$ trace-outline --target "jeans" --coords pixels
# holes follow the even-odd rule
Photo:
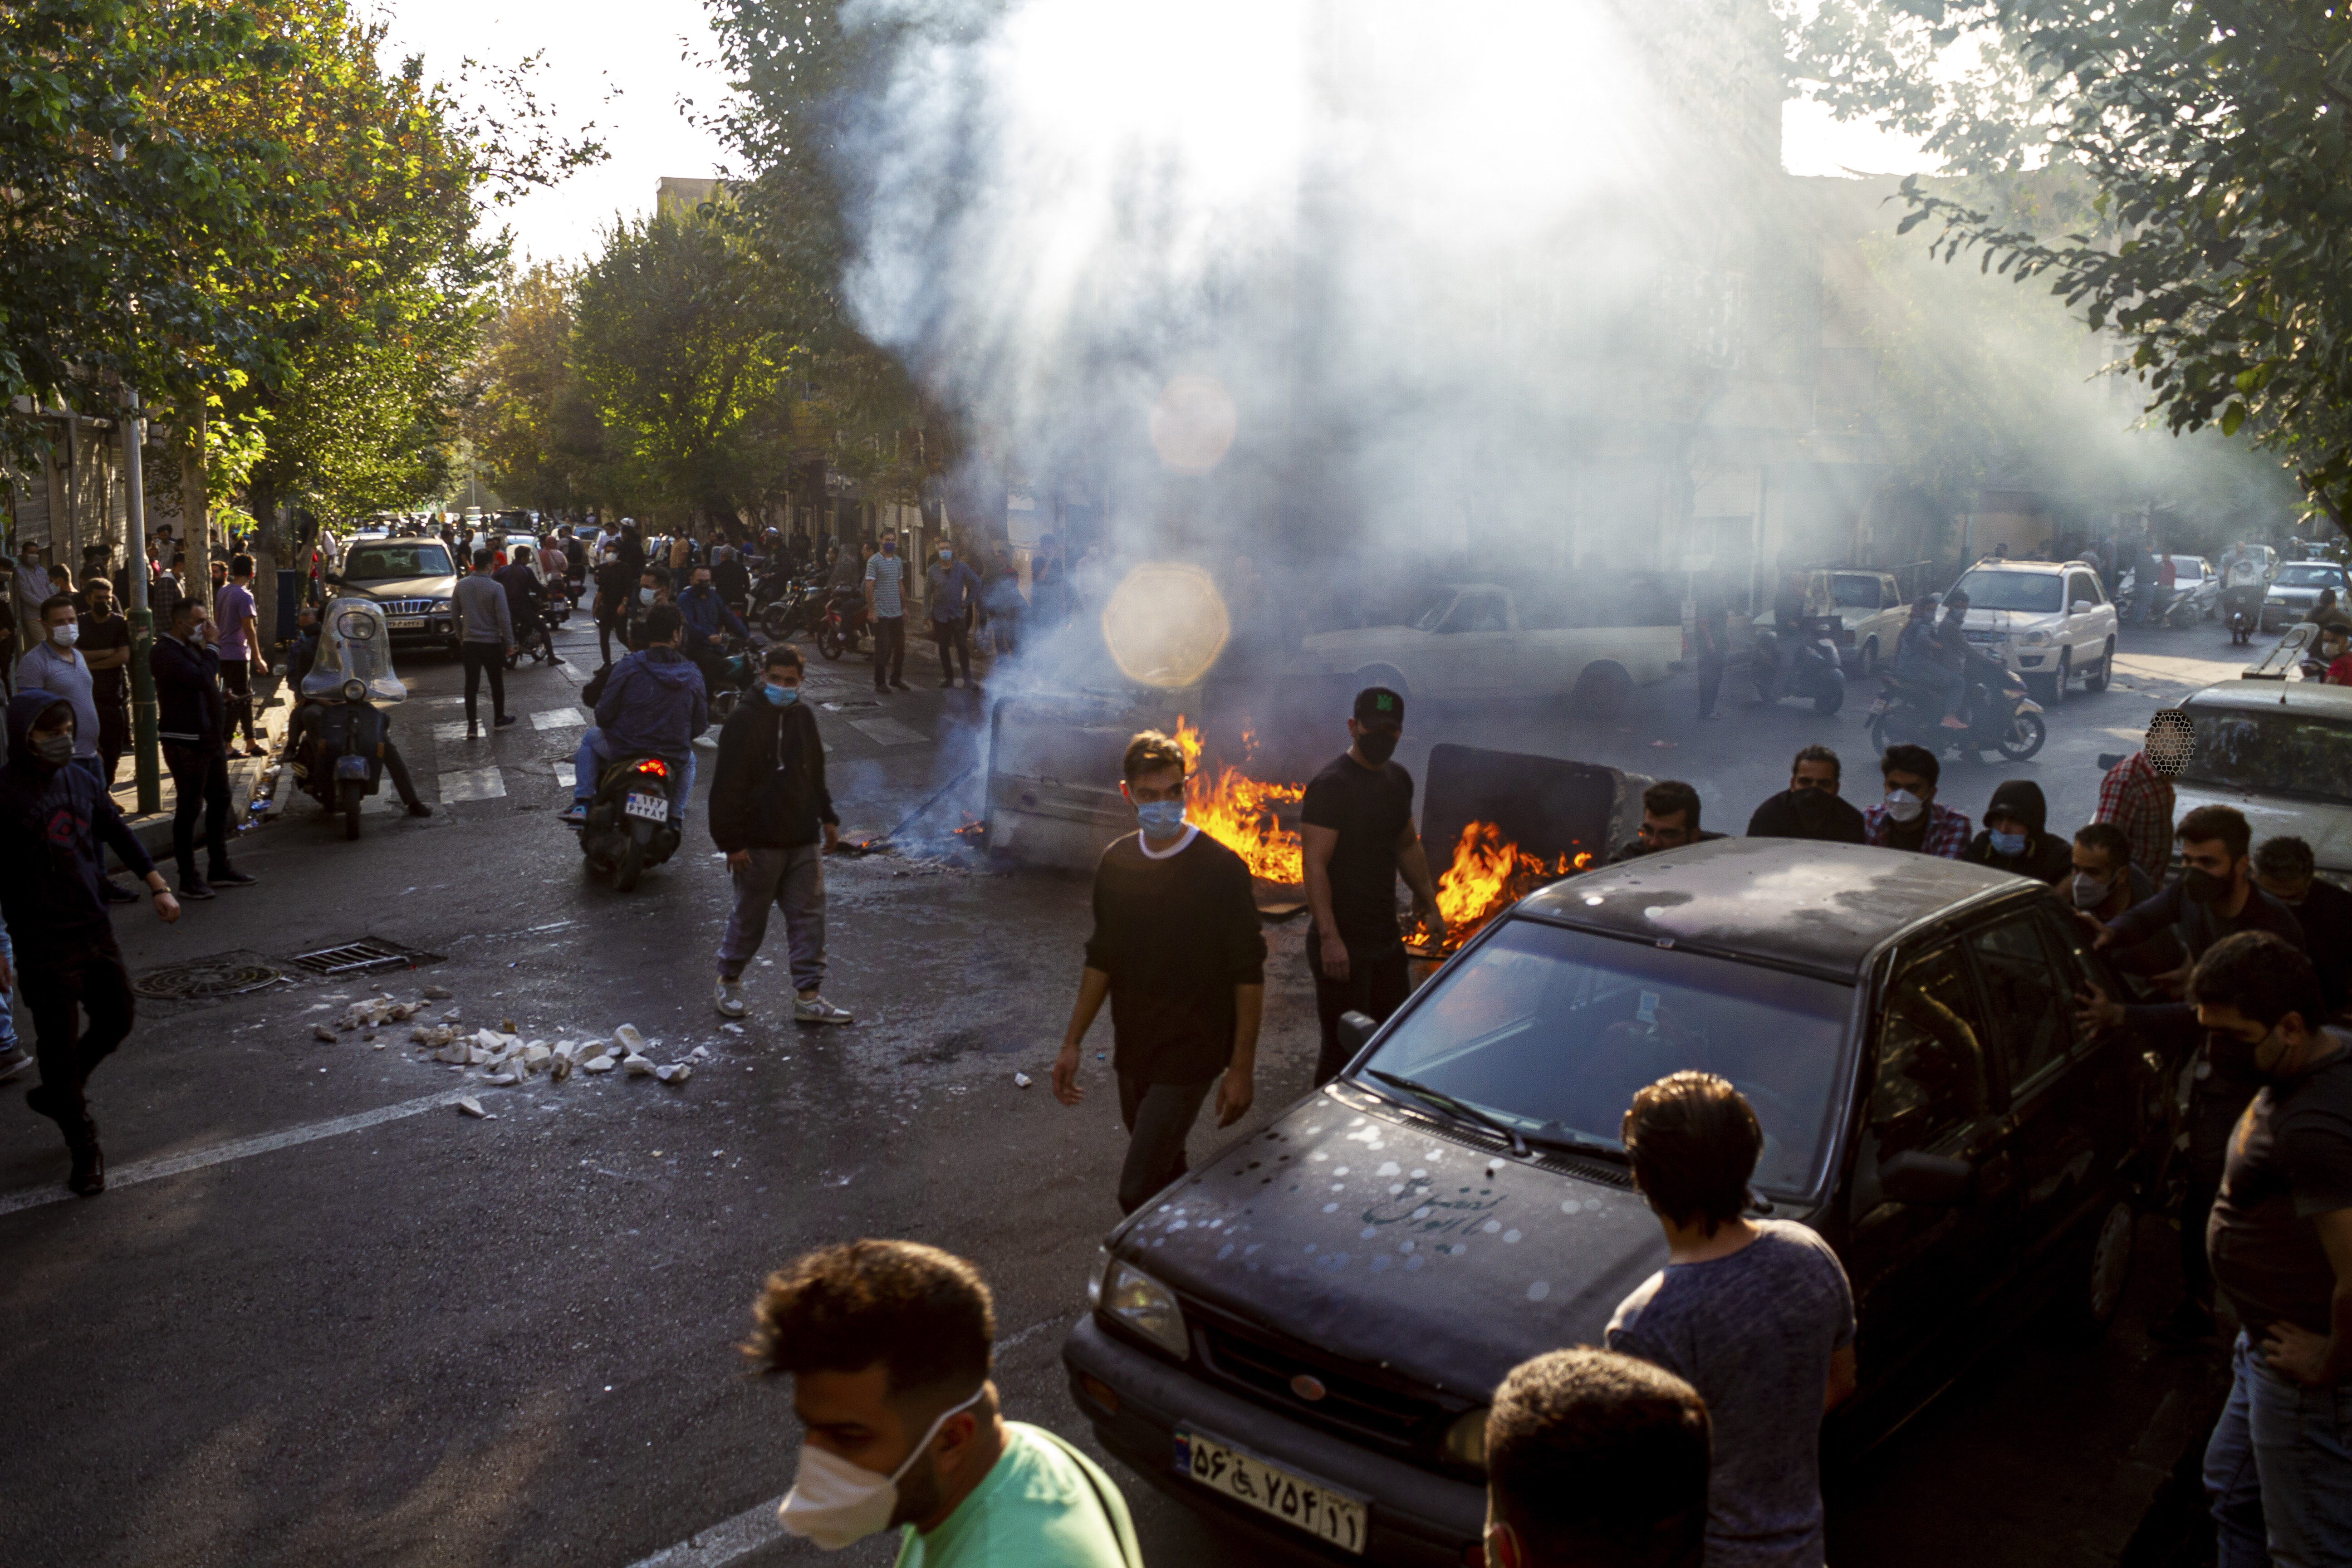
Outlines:
[[[1726,667],[1726,659],[1722,654],[1700,654],[1696,662],[1696,681],[1699,711],[1702,717],[1715,713]]]
[[[871,623],[875,637],[874,656],[875,686],[877,690],[884,689],[889,683],[902,681],[905,656],[906,617],[901,616],[893,617],[875,617]]]
[[[969,635],[963,619],[960,616],[946,621],[935,620],[931,623],[931,633],[939,656],[942,687],[952,683],[950,658],[951,649],[961,658],[961,678],[969,685],[971,679],[971,653]]]
[[[100,723],[99,748],[104,783],[110,791],[113,786],[121,758],[130,748],[130,718],[128,709],[120,698],[110,701],[102,693],[96,700]]]
[[[200,814],[204,820],[211,870],[216,874],[228,870],[227,846],[231,795],[226,756],[215,751],[179,742],[164,742],[161,751],[175,791],[173,839],[176,866],[183,887],[197,880],[194,853],[195,824]]]
[[[467,723],[472,725],[478,722],[478,694],[483,675],[487,672],[491,691],[494,717],[505,717],[503,678],[505,650],[503,645],[495,642],[468,640],[461,644],[461,658],[464,668],[464,704]]]
[[[19,1045],[15,1025],[14,1010],[16,989],[0,989],[0,1053],[14,1051]],[[0,962],[5,962],[13,973],[16,960],[13,944],[5,925],[0,925]]]
[[[2241,1331],[2232,1352],[2232,1391],[2205,1453],[2204,1481],[2218,1530],[2220,1568],[2340,1568],[2352,1563],[2352,1382],[2324,1388],[2303,1387],[2271,1369],[2247,1334]]]
[[[134,1001],[130,980],[111,932],[99,931],[73,945],[25,951],[16,968],[18,983],[34,1022],[42,1086],[50,1102],[49,1111],[70,1134],[79,1131],[88,1114],[83,1090],[94,1068],[129,1035],[134,1019]],[[81,1030],[81,1015],[87,1013],[89,1027]]]
[[[1318,1088],[1338,1076],[1353,1054],[1340,1043],[1338,1031],[1340,1016],[1349,1010],[1364,1013],[1378,1022],[1385,1021],[1404,1001],[1411,991],[1407,956],[1401,951],[1386,957],[1369,960],[1351,952],[1349,978],[1338,981],[1323,975],[1320,961],[1320,934],[1310,925],[1306,944],[1308,967],[1315,984],[1321,1040],[1314,1081]]]
[[[221,658],[219,664],[220,677],[226,699],[226,727],[231,737],[241,728],[248,748],[257,744],[250,688],[250,663],[249,659]]]
[[[1965,693],[1966,680],[1961,672],[1927,658],[1903,658],[1899,656],[1895,673],[1899,678],[1940,698],[1943,706],[1937,719],[1952,716]]]
[[[575,755],[574,801],[583,805],[593,799],[604,767],[626,753],[608,741],[600,728],[592,727],[584,731]],[[681,758],[663,757],[669,768],[666,780],[673,824],[683,824],[686,805],[692,790],[696,771],[695,757],[690,750]]]
[[[732,871],[733,904],[718,952],[718,973],[723,980],[738,980],[763,941],[771,908],[782,910],[786,931],[791,979],[796,992],[816,992],[825,976],[825,901],[821,842],[787,848],[751,848],[748,864]]]
[[[1118,1199],[1123,1214],[1131,1214],[1187,1172],[1185,1141],[1214,1079],[1194,1084],[1154,1084],[1127,1074],[1118,1074],[1118,1080],[1121,1117],[1131,1136],[1118,1180]]]

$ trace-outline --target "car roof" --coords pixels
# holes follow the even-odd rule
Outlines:
[[[1515,912],[1606,933],[1696,949],[1847,981],[1858,980],[1874,952],[1914,927],[1969,904],[2024,891],[2036,885],[2015,875],[1965,862],[1905,851],[1807,840],[1728,837],[1639,858],[1554,883],[1525,899]]]
[[[1963,575],[1975,572],[2016,572],[2032,574],[2051,574],[2062,572],[2072,566],[2081,566],[2081,563],[2021,560],[2015,558],[1989,558],[1973,563],[1963,572]]]
[[[2352,688],[2319,684],[2314,681],[2255,680],[2236,679],[2220,682],[2189,694],[2182,706],[2199,709],[2245,711],[2283,707],[2304,712],[2352,721]]]

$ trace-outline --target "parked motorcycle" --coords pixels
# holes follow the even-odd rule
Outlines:
[[[671,819],[667,787],[670,765],[660,757],[641,753],[621,756],[605,766],[577,836],[591,875],[612,874],[616,892],[634,891],[645,868],[666,862],[677,849],[682,835]]]
[[[1834,715],[1843,704],[1845,684],[1839,647],[1843,624],[1833,616],[1803,617],[1801,637],[1784,640],[1774,629],[1759,628],[1755,634],[1749,667],[1760,701],[1769,704],[1790,696],[1810,700],[1821,715]]]
[[[866,602],[862,591],[843,590],[831,594],[817,628],[817,648],[829,660],[838,660],[845,651],[855,651],[868,628]]]
[[[772,641],[785,640],[800,631],[815,631],[824,619],[827,593],[821,581],[812,580],[798,584],[778,583],[775,596],[760,602],[763,604],[758,621],[766,636]]]
[[[381,607],[372,599],[340,597],[329,601],[321,616],[320,643],[314,663],[301,683],[301,695],[310,712],[291,761],[296,784],[323,806],[341,814],[347,840],[358,837],[362,799],[380,793],[389,726],[383,709],[405,700],[405,689],[393,670],[389,628]]]
[[[1884,675],[1882,693],[1869,710],[1870,738],[1875,751],[1882,756],[1892,743],[1919,744],[1937,753],[1953,748],[1972,761],[1984,750],[1994,750],[2011,762],[2021,762],[2036,755],[2047,738],[2042,706],[2032,700],[2021,679],[2007,670],[1997,686],[1972,681],[1965,715],[1970,725],[1966,731],[1944,727],[1942,696],[1889,671]]]

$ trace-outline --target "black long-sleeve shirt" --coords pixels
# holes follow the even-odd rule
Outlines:
[[[2268,931],[2300,951],[2306,951],[2305,931],[2293,910],[2258,887],[2250,887],[2247,901],[2234,919],[2222,914],[2218,902],[2203,905],[2185,896],[2186,879],[2175,879],[2153,897],[2128,909],[2105,924],[2114,936],[2110,950],[2136,946],[2171,930],[2186,948],[2192,963],[2222,937],[2251,931]],[[2185,1002],[2126,1005],[2125,1026],[2180,1047],[2206,1037],[2197,1026],[2194,1005]],[[2199,1093],[2250,1096],[2260,1084],[2255,1080],[2224,1081],[2219,1073],[2198,1079]]]
[[[1109,975],[1115,1066],[1118,1075],[1149,1083],[1193,1084],[1209,1081],[1231,1065],[1237,1019],[1235,987],[1263,984],[1265,947],[1246,865],[1233,851],[1197,831],[1184,847],[1160,860],[1145,856],[1139,833],[1110,845],[1097,867],[1093,893],[1095,929],[1086,946],[1086,966]]]

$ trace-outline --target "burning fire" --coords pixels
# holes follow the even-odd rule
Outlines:
[[[1505,840],[1495,824],[1475,821],[1465,826],[1448,866],[1437,880],[1437,904],[1447,928],[1443,942],[1432,941],[1426,926],[1418,926],[1408,939],[1409,945],[1424,952],[1451,952],[1497,913],[1542,885],[1589,868],[1593,858],[1589,851],[1561,857],[1551,866]]]
[[[1300,834],[1279,824],[1275,811],[1278,805],[1294,805],[1303,799],[1303,784],[1265,783],[1249,777],[1229,764],[1222,764],[1213,776],[1198,768],[1203,747],[1201,731],[1179,715],[1173,738],[1183,752],[1191,779],[1187,792],[1187,818],[1202,832],[1241,856],[1255,878],[1279,884],[1304,885]]]

